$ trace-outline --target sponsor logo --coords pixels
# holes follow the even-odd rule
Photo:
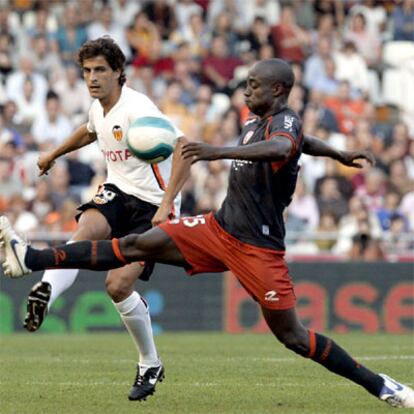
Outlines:
[[[125,150],[115,150],[117,151],[111,150],[102,150],[102,152],[106,160],[106,161],[117,162],[122,161],[120,162],[125,161],[134,156],[132,154],[128,149],[123,149]]]
[[[254,134],[254,131],[250,130],[252,131],[248,131],[245,135],[242,141],[242,144],[247,144],[250,140]]]
[[[119,125],[115,125],[112,129],[112,132],[114,137],[117,141],[121,141],[123,137],[123,133],[122,129]]]
[[[274,302],[279,301],[279,298],[277,296],[277,292],[273,290],[272,290],[265,293],[265,301],[270,301]]]
[[[289,115],[286,115],[284,118],[284,128],[289,131],[292,132],[292,128],[294,119],[295,118]]]
[[[111,201],[115,198],[116,194],[116,193],[106,189],[104,189],[104,190],[98,193],[94,196],[92,201],[97,204],[105,204]]]

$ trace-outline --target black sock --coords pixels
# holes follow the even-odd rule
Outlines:
[[[42,270],[52,268],[81,268],[95,270],[107,270],[124,266],[128,262],[121,254],[119,247],[118,239],[113,239],[112,241],[108,240],[100,241],[82,241],[58,246],[55,248],[41,250],[37,250],[29,247],[25,259],[26,266],[33,271]]]
[[[344,350],[331,339],[309,330],[310,348],[310,352],[308,357],[322,365],[329,370],[337,374],[349,379],[365,388],[370,393],[378,397],[383,385],[383,379],[378,375],[374,373],[356,361]]]

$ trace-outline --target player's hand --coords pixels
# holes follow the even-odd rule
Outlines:
[[[192,158],[192,164],[200,160],[214,160],[218,159],[218,148],[207,144],[195,142],[191,142],[184,145],[182,149],[182,155],[184,159]]]
[[[47,175],[50,168],[52,168],[55,163],[55,159],[53,155],[50,153],[41,153],[39,157],[37,164],[37,165],[39,169],[39,176],[46,175]]]
[[[171,212],[171,210],[170,206],[167,206],[162,203],[161,204],[152,219],[151,222],[153,226],[156,226],[168,220]]]
[[[340,157],[338,161],[347,166],[362,169],[365,165],[357,160],[364,160],[372,166],[376,165],[375,164],[375,158],[373,154],[369,151],[361,150],[363,151],[340,151]]]

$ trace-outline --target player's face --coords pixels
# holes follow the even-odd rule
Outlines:
[[[120,71],[114,71],[103,56],[99,56],[83,60],[83,75],[91,96],[96,99],[105,99],[112,93],[115,88],[119,87],[118,79],[120,75]]]
[[[246,104],[250,111],[257,115],[262,116],[271,108],[274,99],[271,86],[267,84],[263,78],[262,79],[253,67],[249,73],[246,86],[244,91],[244,95]]]

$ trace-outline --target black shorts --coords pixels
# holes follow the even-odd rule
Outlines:
[[[119,238],[133,233],[140,234],[152,228],[151,221],[159,206],[144,201],[134,196],[124,193],[116,186],[112,184],[101,185],[92,200],[78,207],[79,213],[76,217],[77,221],[82,213],[89,209],[94,208],[100,211],[107,220],[112,230],[112,237]],[[148,280],[155,264],[149,262],[145,262],[145,267],[140,279]]]

